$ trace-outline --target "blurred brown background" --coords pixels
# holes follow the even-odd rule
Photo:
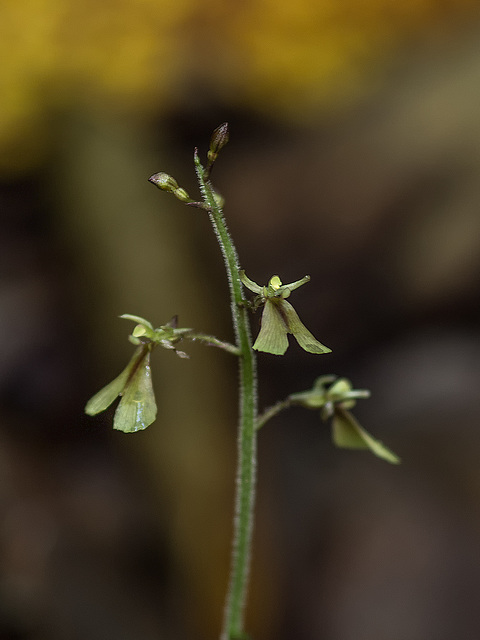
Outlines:
[[[152,367],[159,411],[158,421],[145,432],[128,436],[111,430],[112,413],[92,419],[82,414],[85,401],[124,367],[132,350],[126,339],[131,327],[116,316],[137,313],[159,325],[178,312],[181,323],[232,340],[226,284],[220,255],[206,217],[154,189],[146,180],[153,173],[164,169],[195,194],[192,150],[198,144],[204,154],[212,129],[228,119],[232,139],[213,175],[227,201],[226,214],[247,274],[261,283],[277,272],[286,283],[309,273],[313,281],[296,293],[295,305],[308,328],[334,351],[317,359],[292,344],[285,357],[259,356],[261,407],[309,386],[317,375],[335,372],[372,391],[372,399],[358,405],[356,414],[364,426],[404,458],[398,469],[363,453],[337,451],[330,445],[328,428],[313,414],[292,409],[264,428],[259,437],[259,489],[249,625],[255,640],[477,640],[480,636],[479,299],[480,287],[480,15],[477,1],[301,0],[294,3],[253,0],[249,2],[120,0],[3,0],[0,9],[0,265],[0,640],[209,640],[218,636],[227,574],[232,510],[236,417],[236,365],[231,356],[192,345],[188,362],[163,351],[154,354]]]

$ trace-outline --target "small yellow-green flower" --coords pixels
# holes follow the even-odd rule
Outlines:
[[[141,317],[125,314],[122,318],[132,320],[137,323],[129,339],[137,348],[129,363],[125,368],[114,380],[104,387],[88,401],[84,411],[89,415],[95,415],[105,410],[121,395],[121,399],[114,416],[114,428],[127,433],[141,430],[146,428],[155,421],[157,410],[153,389],[150,366],[150,356],[153,349],[157,344],[165,348],[174,350],[181,357],[188,357],[185,353],[178,351],[175,345],[191,329],[177,329],[175,317],[166,325],[154,329],[150,322]]]
[[[337,379],[333,376],[322,376],[316,380],[312,389],[308,391],[292,394],[288,397],[292,404],[299,405],[309,409],[320,409],[322,420],[332,419],[332,441],[337,447],[352,449],[368,449],[375,455],[393,464],[400,464],[400,459],[393,452],[367,432],[358,422],[349,410],[355,406],[357,398],[369,398],[370,392],[366,390],[354,390],[349,380],[342,378]]]
[[[275,275],[270,280],[267,286],[261,287],[246,276],[244,271],[240,271],[240,278],[245,287],[257,294],[253,302],[253,308],[264,306],[261,322],[261,329],[253,346],[256,350],[283,356],[288,347],[288,333],[292,334],[303,349],[308,352],[316,354],[322,354],[332,352],[329,348],[319,342],[304,325],[293,307],[287,300],[292,291],[310,280],[309,276],[284,286],[279,277]]]

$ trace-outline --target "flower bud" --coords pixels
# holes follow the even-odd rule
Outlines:
[[[192,202],[192,200],[188,194],[185,189],[178,187],[180,188],[176,188],[173,192],[176,198],[180,200],[181,202],[190,203]]]
[[[171,176],[163,172],[158,172],[160,173],[153,174],[148,180],[157,187],[162,190],[166,191],[170,193],[175,192],[179,187],[177,181]]]
[[[225,122],[215,129],[213,133],[211,138],[209,152],[216,157],[222,148],[228,143],[229,139],[229,133],[228,124],[229,123]]]

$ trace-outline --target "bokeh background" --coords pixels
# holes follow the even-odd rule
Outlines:
[[[227,202],[226,213],[244,266],[252,279],[262,283],[277,272],[286,283],[309,273],[313,281],[295,294],[295,305],[306,325],[334,351],[330,356],[310,356],[293,344],[284,358],[260,356],[261,404],[264,408],[290,392],[307,389],[318,374],[337,373],[372,391],[372,399],[358,404],[356,414],[365,427],[403,457],[402,467],[393,467],[367,454],[335,450],[328,429],[315,414],[297,409],[278,417],[259,434],[259,498],[248,628],[256,640],[441,640],[480,638],[479,298],[480,288],[480,8],[476,0],[295,0],[204,0],[3,0],[0,7],[0,507],[0,639],[7,640],[205,640],[218,637],[227,575],[232,513],[236,417],[236,363],[226,354],[192,345],[190,361],[156,351],[152,365],[160,416],[147,431],[129,436],[111,430],[112,412],[92,419],[82,414],[85,401],[124,367],[133,348],[126,339],[131,327],[117,316],[133,312],[161,325],[177,312],[181,323],[232,340],[222,260],[206,217],[153,188],[146,180],[154,171],[167,170],[192,194],[196,192],[192,160],[194,145],[205,152],[212,129],[228,119],[232,137],[213,176]]]

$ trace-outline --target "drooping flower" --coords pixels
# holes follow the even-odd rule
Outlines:
[[[337,447],[351,449],[369,449],[374,455],[396,465],[401,461],[393,452],[367,432],[358,422],[349,410],[355,406],[357,398],[368,398],[371,394],[366,390],[354,390],[350,381],[345,378],[338,379],[334,376],[322,376],[316,380],[311,390],[292,394],[288,397],[292,404],[299,405],[309,409],[320,409],[321,418],[325,421],[332,418],[332,441]]]
[[[267,286],[261,287],[246,276],[244,271],[240,271],[240,278],[245,287],[257,294],[252,304],[255,309],[263,305],[264,309],[262,315],[260,331],[253,346],[256,350],[283,356],[288,347],[288,333],[292,334],[303,349],[308,352],[315,354],[322,354],[332,352],[329,348],[319,342],[304,325],[293,307],[287,300],[292,291],[310,280],[309,276],[284,286],[279,277],[275,275],[270,280]]]
[[[114,421],[114,428],[128,433],[144,429],[155,421],[157,410],[152,384],[150,365],[150,356],[152,348],[152,343],[145,343],[138,347],[126,368],[111,382],[103,388],[89,400],[84,411],[89,415],[94,415],[105,410],[121,395],[121,400],[115,412]]]
[[[132,343],[137,345],[137,349],[126,367],[114,380],[104,387],[88,401],[84,411],[89,415],[95,415],[105,410],[120,396],[120,402],[115,412],[114,419],[114,428],[127,433],[141,430],[146,428],[155,421],[157,409],[152,383],[150,364],[150,356],[154,346],[159,345],[168,349],[172,349],[181,357],[188,357],[185,353],[176,349],[176,344],[191,329],[177,329],[175,317],[166,325],[154,329],[150,322],[140,317],[126,314],[120,317],[138,322],[129,338]]]

